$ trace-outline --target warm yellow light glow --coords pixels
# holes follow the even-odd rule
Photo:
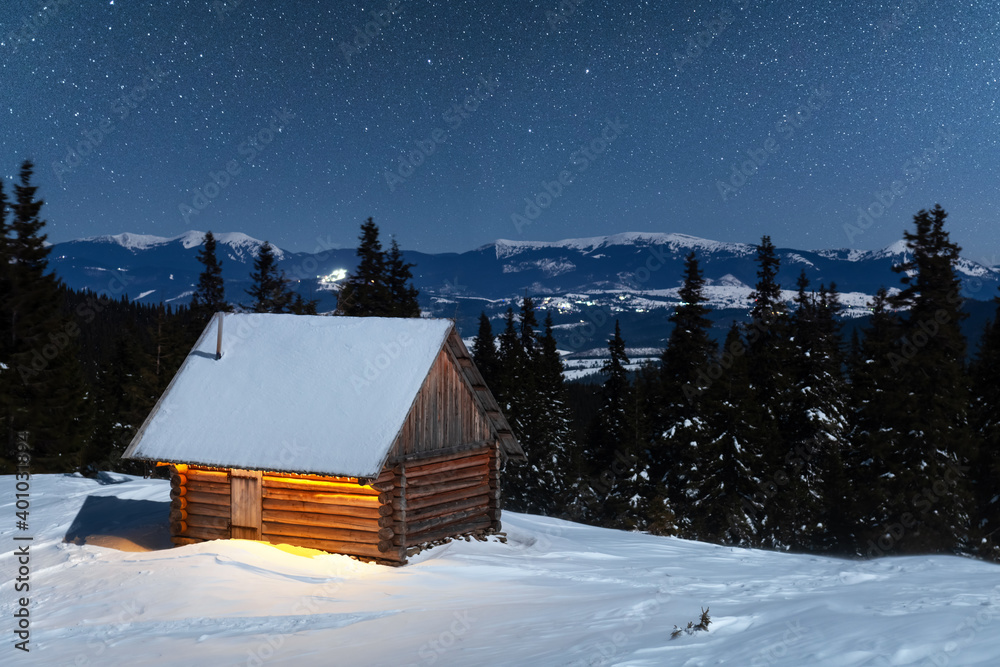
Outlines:
[[[268,543],[275,548],[292,555],[309,558],[328,555],[325,551],[310,548],[295,546],[285,543],[276,544]]]
[[[378,493],[372,486],[359,484],[355,478],[330,478],[326,480],[311,479],[298,477],[277,475],[264,473],[265,482],[278,482],[302,487],[303,489],[326,490],[333,492],[347,493],[365,490]],[[368,496],[358,496],[363,498]]]

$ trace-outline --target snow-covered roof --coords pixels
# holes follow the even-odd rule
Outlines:
[[[263,314],[227,314],[223,322],[222,359],[216,359],[218,315],[208,326],[126,452],[125,457],[245,469],[302,472],[352,477],[377,476],[424,380],[453,327],[451,320],[418,318],[365,318]]]

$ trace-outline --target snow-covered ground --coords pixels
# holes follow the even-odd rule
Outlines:
[[[419,554],[403,569],[363,563],[344,557],[244,541],[222,541],[171,549],[166,531],[168,483],[110,474],[101,482],[74,476],[44,475],[31,479],[29,530],[16,530],[14,477],[0,477],[0,532],[4,537],[1,623],[6,644],[0,651],[0,665],[508,665],[755,666],[1000,665],[1000,566],[953,557],[914,557],[856,561],[738,549],[596,528],[532,516],[504,513],[508,542],[456,542]],[[15,592],[18,567],[14,537],[30,536],[30,592]],[[14,647],[19,597],[29,597],[30,653]],[[710,631],[670,638],[672,627],[698,618],[702,607],[710,607]]]

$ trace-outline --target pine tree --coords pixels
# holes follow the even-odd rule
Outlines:
[[[385,256],[379,238],[379,229],[370,216],[361,227],[360,243],[356,252],[359,259],[358,267],[343,282],[338,295],[337,314],[351,316],[389,316],[393,310],[392,306],[393,300],[391,288],[388,281],[388,273]]]
[[[14,202],[8,205],[13,215],[4,244],[6,281],[10,291],[2,301],[3,330],[9,338],[6,347],[7,360],[0,359],[8,368],[3,372],[5,389],[0,395],[6,404],[0,407],[0,413],[6,414],[4,439],[10,452],[18,431],[26,431],[32,449],[33,472],[65,471],[75,468],[90,430],[91,411],[76,342],[80,327],[65,313],[65,290],[53,273],[48,271],[46,237],[42,232],[45,222],[39,216],[44,201],[35,198],[37,188],[31,184],[33,164],[26,160],[20,169],[19,181],[14,188]]]
[[[695,254],[691,251],[686,260],[684,283],[679,292],[680,303],[670,318],[674,326],[662,356],[661,372],[662,392],[662,429],[654,446],[648,474],[654,485],[645,495],[652,497],[661,495],[669,501],[670,509],[683,536],[693,536],[691,506],[700,502],[699,489],[704,483],[703,449],[711,438],[705,410],[704,394],[706,375],[716,355],[716,345],[708,333],[711,326],[703,290],[705,282]]]
[[[391,305],[391,317],[420,317],[420,309],[417,299],[419,292],[412,284],[412,274],[411,270],[416,264],[404,262],[401,249],[394,238],[385,259],[387,274],[387,284],[389,289]]]
[[[975,461],[975,498],[978,511],[975,533],[978,553],[981,557],[1000,562],[1000,490],[997,483],[1000,478],[1000,386],[997,380],[997,371],[1000,367],[1000,296],[996,300],[998,307],[994,319],[986,324],[976,356],[970,368],[971,388],[970,423],[977,438],[978,452]]]
[[[939,205],[930,211],[922,210],[914,216],[915,231],[903,233],[913,259],[893,268],[902,275],[904,289],[889,301],[896,307],[909,307],[909,313],[902,323],[900,346],[890,357],[898,382],[908,393],[905,403],[910,412],[902,438],[901,449],[894,458],[897,496],[910,497],[910,501],[896,508],[898,513],[913,512],[916,524],[899,541],[899,548],[905,552],[947,551],[964,552],[970,550],[972,502],[970,491],[971,434],[968,422],[968,383],[964,368],[966,344],[959,322],[966,316],[961,310],[960,281],[954,269],[961,249],[949,240],[944,224],[947,214]]]
[[[233,308],[226,302],[224,282],[222,276],[221,264],[216,255],[216,240],[212,232],[208,231],[205,235],[202,248],[199,250],[197,259],[204,267],[199,277],[199,281],[191,302],[191,309],[196,319],[202,327],[215,312],[230,312]]]
[[[251,308],[254,313],[286,313],[293,302],[294,296],[289,287],[289,282],[285,275],[284,271],[278,268],[273,249],[269,243],[265,242],[261,247],[257,257],[254,262],[254,270],[251,274],[252,286],[245,292],[254,299]]]

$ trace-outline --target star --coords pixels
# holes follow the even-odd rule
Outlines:
[[[709,2],[643,4],[620,11],[578,2],[555,21],[528,3],[424,4],[343,5],[335,11],[318,0],[264,6],[239,0],[210,3],[196,16],[184,0],[165,0],[154,10],[112,0],[104,4],[38,4],[3,29],[5,100],[3,155],[36,160],[52,240],[129,231],[172,236],[196,226],[268,237],[279,226],[291,247],[308,248],[322,231],[346,247],[355,243],[357,223],[372,215],[403,241],[434,251],[467,250],[499,238],[522,237],[510,216],[567,169],[574,181],[523,236],[543,240],[631,231],[672,231],[730,241],[753,242],[766,232],[783,246],[880,248],[893,242],[914,211],[939,201],[951,211],[957,242],[998,252],[993,212],[999,207],[992,178],[1000,169],[995,99],[1000,5],[940,8],[930,3],[857,7],[714,4]],[[842,229],[895,181],[908,183],[884,218],[851,239]],[[233,160],[244,168],[196,217],[185,219],[178,208]],[[942,127],[955,127],[959,138],[914,177],[912,166],[934,143]],[[810,108],[810,94],[820,86],[831,93],[819,108]],[[273,113],[282,107],[295,116],[272,130]],[[385,176],[402,170],[409,175],[390,189]],[[609,122],[623,128],[610,142]],[[719,182],[736,190],[722,198]],[[754,173],[739,174],[749,159]],[[164,74],[150,86],[150,71]]]

